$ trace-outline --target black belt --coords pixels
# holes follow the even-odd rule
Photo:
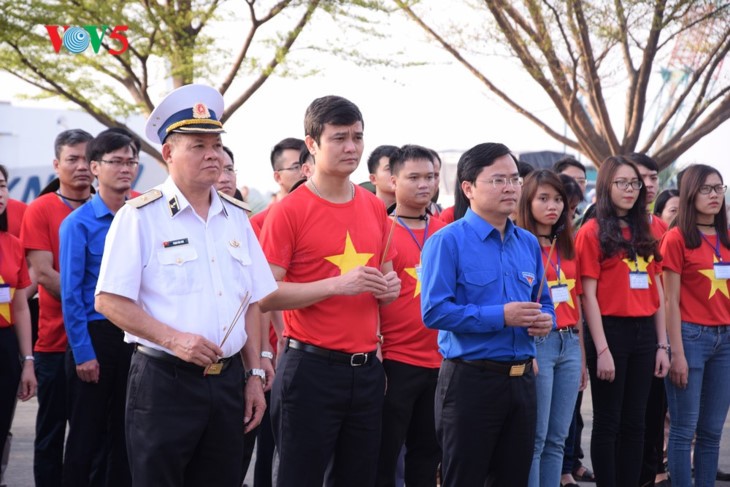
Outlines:
[[[169,363],[174,365],[193,370],[198,371],[202,373],[205,368],[196,364],[185,361],[175,356],[160,350],[145,346],[140,344],[135,344],[135,351],[151,358]],[[221,372],[229,366],[234,356],[221,359],[218,362],[222,364]]]
[[[484,360],[473,360],[453,359],[453,361],[462,363],[476,367],[484,370],[488,370],[493,372],[514,377],[519,377],[529,372],[532,368],[532,358],[526,361],[510,362],[501,362],[483,359]]]
[[[376,355],[375,351],[371,352],[353,353],[353,354],[330,350],[316,346],[290,338],[288,338],[287,344],[288,348],[310,353],[326,358],[330,361],[356,367],[364,365],[371,361]]]

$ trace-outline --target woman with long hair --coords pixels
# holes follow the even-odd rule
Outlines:
[[[536,377],[537,403],[537,422],[534,452],[528,486],[533,487],[553,487],[560,484],[564,447],[579,389],[586,386],[585,364],[581,334],[582,321],[580,296],[581,292],[579,269],[572,238],[570,200],[559,177],[550,170],[539,170],[528,175],[525,180],[518,210],[518,224],[535,235],[539,240],[542,250],[546,284],[549,288],[555,308],[557,327],[546,336],[536,339],[536,358],[539,372]]]
[[[730,241],[724,196],[727,189],[719,172],[708,165],[689,166],[683,177],[680,193],[679,211],[672,227],[662,241],[662,249],[667,307],[667,326],[671,347],[671,367],[665,384],[671,419],[668,449],[669,468],[673,485],[692,486],[691,442],[696,432],[696,444],[694,452],[694,486],[702,487],[715,485],[721,435],[730,404],[730,388],[727,381],[730,376],[730,299],[728,289],[730,274]]]
[[[652,376],[663,377],[669,368],[668,348],[664,316],[664,298],[660,275],[658,245],[651,233],[646,213],[646,193],[637,166],[620,155],[606,158],[599,170],[596,185],[596,217],[586,222],[577,234],[576,243],[583,289],[583,309],[589,332],[585,338],[587,364],[590,375],[594,415],[591,448],[591,457],[598,486],[636,486],[639,481],[643,452],[645,412]]]
[[[9,197],[7,169],[0,164],[0,443],[4,443],[10,429],[16,398],[25,401],[29,399],[35,394],[37,383],[34,371],[34,364],[32,352],[30,315],[25,288],[31,285],[23,247],[19,239],[8,233],[8,219],[6,210]]]

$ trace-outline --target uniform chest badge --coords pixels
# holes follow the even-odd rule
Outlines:
[[[522,277],[527,281],[528,285],[533,286],[533,284],[535,280],[535,276],[533,273],[527,272],[522,272]]]

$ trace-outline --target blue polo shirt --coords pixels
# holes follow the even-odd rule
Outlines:
[[[534,338],[528,335],[527,328],[504,325],[504,304],[511,302],[535,302],[543,270],[541,251],[536,237],[508,220],[503,241],[499,231],[468,208],[465,217],[442,229],[428,239],[422,253],[421,300],[423,320],[427,327],[439,330],[439,349],[444,358],[460,358],[468,360],[487,359],[498,361],[524,360],[536,356]],[[554,307],[546,283],[540,297],[543,312],[551,314],[555,325]]]
[[[97,283],[106,236],[112,222],[114,215],[105,204],[100,195],[96,194],[92,199],[75,210],[63,220],[59,230],[59,260],[63,317],[69,344],[72,350],[76,364],[80,364],[96,358],[88,331],[88,321],[107,319],[94,309],[94,294]]]

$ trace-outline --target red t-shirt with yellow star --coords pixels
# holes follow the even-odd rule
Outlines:
[[[456,207],[452,206],[445,209],[439,214],[438,218],[444,222],[448,224],[454,222],[455,216],[455,208]]]
[[[401,281],[401,289],[399,297],[389,305],[380,308],[381,330],[383,341],[381,348],[383,358],[421,367],[437,368],[441,365],[442,357],[438,351],[438,330],[426,328],[422,319],[420,297],[421,285],[416,268],[420,265],[422,247],[426,239],[447,224],[432,216],[428,222],[428,229],[412,229],[408,230],[399,224],[395,229],[392,244],[397,250],[397,255],[393,261],[393,266]]]
[[[23,246],[19,239],[7,232],[0,232],[0,285],[9,287],[8,297],[12,299],[16,289],[23,289],[31,285],[31,281],[29,275]],[[11,302],[0,302],[0,328],[6,328],[14,325],[14,319],[12,313],[12,306]]]
[[[649,220],[651,233],[657,241],[661,241],[661,240],[668,229],[668,225],[659,217],[655,215],[649,215]]]
[[[568,260],[559,255],[559,249],[555,247],[549,264],[547,258],[550,251],[550,246],[544,246],[542,249],[544,267],[546,271],[546,275],[547,285],[551,288],[559,285],[563,285],[567,286],[569,293],[569,298],[567,301],[554,303],[558,329],[562,329],[574,326],[577,324],[580,314],[579,308],[577,304],[577,297],[582,294],[582,290],[579,270],[580,268],[577,256],[573,259]],[[559,263],[560,275],[559,280],[557,273]]]
[[[661,269],[652,256],[647,260],[640,256],[635,260],[629,259],[626,253],[618,253],[606,259],[602,256],[598,234],[598,224],[595,218],[583,225],[577,234],[575,244],[579,262],[581,277],[597,279],[597,298],[602,315],[607,316],[630,317],[648,317],[654,315],[659,307],[659,299],[655,280]],[[630,276],[629,272],[638,271],[648,273],[649,289],[631,289],[629,283]],[[630,228],[622,228],[624,239],[630,239]]]
[[[715,252],[717,241],[717,235],[706,235],[699,247],[695,249],[687,249],[683,235],[679,228],[675,227],[667,232],[661,244],[662,262],[664,268],[680,275],[680,311],[682,320],[697,324],[713,326],[730,324],[730,295],[727,279],[715,279],[713,263],[718,262]],[[730,250],[720,244],[719,249],[723,262],[730,262]]]
[[[383,203],[371,193],[355,185],[354,200],[341,204],[329,202],[315,195],[306,187],[293,192],[280,202],[272,207],[262,229],[261,238],[262,247],[269,262],[286,270],[285,282],[307,283],[340,276],[360,266],[380,267],[391,227],[391,220],[387,218]],[[350,353],[369,352],[378,348],[377,325],[379,304],[371,292],[352,296],[335,296],[301,309],[291,310],[285,323],[284,335],[320,347]],[[397,252],[391,244],[385,262],[392,261]]]

